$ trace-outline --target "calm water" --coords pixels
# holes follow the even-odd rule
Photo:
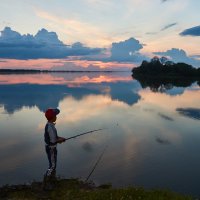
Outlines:
[[[87,74],[81,73],[64,74],[5,75],[0,75],[0,126],[1,130],[0,139],[0,185],[6,184],[27,183],[33,180],[41,180],[48,164],[44,149],[43,132],[46,121],[43,112],[49,107],[58,107],[61,111],[58,117],[56,126],[60,136],[67,137],[98,128],[108,128],[104,130],[72,140],[58,146],[58,163],[57,174],[66,178],[77,177],[85,180],[104,148],[108,145],[107,149],[91,178],[96,183],[112,183],[115,187],[132,185],[133,186],[142,186],[146,188],[168,188],[174,191],[196,195],[200,195],[200,113],[200,88],[196,82],[189,87],[181,87],[169,86],[156,88],[150,87],[142,88],[140,83],[132,78],[129,73],[91,73]]]

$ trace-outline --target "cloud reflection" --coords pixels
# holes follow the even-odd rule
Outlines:
[[[168,111],[172,112],[176,111],[177,108],[188,108],[188,105],[192,105],[197,108],[200,107],[199,98],[200,100],[200,91],[199,89],[197,90],[186,90],[180,95],[172,96],[168,94],[164,93],[154,93],[149,90],[143,90],[139,91],[139,95],[141,96],[142,101],[144,101],[146,105],[156,105],[156,106]],[[170,101],[170,105],[169,103]]]
[[[191,118],[191,119],[200,120],[200,108],[177,108],[176,110],[180,115]]]
[[[94,151],[93,150],[93,147],[91,143],[87,142],[85,142],[82,147],[85,151],[90,152]]]
[[[136,82],[132,81],[130,76],[126,74],[121,76],[117,73],[104,74],[98,73],[91,73],[87,74],[83,73],[63,73],[65,74],[57,73],[50,75],[51,74],[18,75],[1,75],[2,79],[0,86],[1,93],[0,100],[0,104],[4,107],[5,111],[11,114],[25,106],[31,108],[36,106],[42,111],[46,110],[49,107],[58,107],[60,102],[66,97],[72,96],[74,98],[78,100],[82,99],[89,95],[109,95],[113,99],[124,102],[131,105],[137,102],[140,98],[137,92],[133,92],[133,88],[138,88],[139,86]],[[36,84],[38,80],[40,84]]]
[[[156,142],[163,145],[167,145],[170,144],[169,140],[161,138],[162,137],[156,137]]]
[[[109,149],[104,155],[98,167],[93,175],[92,179],[98,183],[112,182],[116,186],[142,184],[147,187],[150,181],[154,177],[156,184],[162,183],[163,177],[157,176],[159,170],[160,175],[165,170],[164,177],[165,178],[172,174],[175,179],[178,178],[177,167],[181,176],[185,176],[185,160],[180,158],[180,154],[194,153],[190,145],[199,145],[196,139],[190,144],[188,140],[194,132],[198,137],[199,126],[190,126],[190,120],[186,121],[184,118],[180,118],[176,115],[175,108],[179,105],[186,108],[190,104],[199,105],[199,91],[190,91],[186,90],[182,95],[172,97],[164,93],[153,93],[149,90],[138,90],[138,86],[133,83],[123,85],[130,90],[134,90],[141,95],[141,99],[132,105],[116,99],[112,99],[112,95],[96,94],[89,93],[81,98],[75,98],[75,96],[65,96],[59,103],[59,107],[61,111],[56,125],[60,135],[65,137],[75,135],[81,132],[103,127],[109,128],[94,134],[89,134],[74,140],[69,141],[64,145],[59,146],[59,163],[59,173],[67,177],[80,177],[85,178],[96,160],[96,156],[101,153],[106,143]],[[7,176],[10,171],[5,168],[13,165],[18,178],[23,174],[22,170],[26,172],[28,176],[21,177],[25,180],[40,173],[41,175],[47,163],[44,160],[45,155],[43,143],[43,130],[35,128],[40,124],[45,124],[46,120],[41,112],[35,108],[24,107],[24,109],[17,112],[11,116],[5,115],[1,115],[0,125],[5,131],[4,137],[14,139],[18,138],[22,145],[18,147],[21,151],[25,149],[29,149],[28,154],[22,154],[24,160],[20,157],[16,160],[10,144],[8,144],[8,149],[4,148],[9,154],[5,157],[9,157],[9,163],[7,158],[3,158],[6,164],[1,168],[4,173],[2,177],[7,181]],[[172,115],[174,119],[174,124],[161,117],[158,117],[158,113],[164,113],[165,116]],[[29,132],[33,133],[27,137],[20,132]],[[169,170],[169,166],[165,163],[173,163],[172,169]],[[26,120],[26,128],[22,123],[22,118]],[[112,90],[115,86],[104,84]],[[146,112],[144,108],[155,111],[153,112]],[[19,129],[19,135],[15,134],[15,129]],[[90,85],[90,88],[97,88],[97,85]],[[29,159],[33,153],[33,162]],[[169,148],[163,148],[164,145],[168,146],[172,144]],[[34,147],[42,152],[35,152]],[[79,88],[72,88],[74,91]],[[187,159],[194,159],[191,156]],[[38,131],[42,135],[36,134]],[[155,141],[160,145],[155,145]],[[35,116],[34,120],[31,116]],[[9,118],[9,123],[6,122]],[[17,165],[14,164],[17,160]],[[16,137],[9,137],[14,135]]]
[[[164,114],[160,113],[158,113],[159,116],[166,120],[170,121],[174,121],[174,119]]]
[[[128,82],[132,80],[131,76],[127,73],[106,73],[100,72],[102,73],[94,72],[88,73],[80,72],[76,72],[74,73],[53,73],[23,74],[14,74],[4,75],[0,74],[0,85],[5,84],[23,84],[21,83],[34,84],[45,85],[49,84],[58,85],[65,84],[69,86],[73,86],[82,85],[90,83],[115,82],[121,81]]]

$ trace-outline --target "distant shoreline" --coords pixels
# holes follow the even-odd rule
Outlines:
[[[41,70],[29,69],[31,70],[23,69],[0,69],[0,74],[31,74],[48,73],[107,73],[124,72],[130,72],[131,74],[131,71],[117,71],[113,70],[93,71],[92,70],[84,71],[68,70]]]

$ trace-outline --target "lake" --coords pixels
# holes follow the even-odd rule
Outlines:
[[[0,125],[1,129],[0,140],[0,185],[8,184],[29,183],[34,180],[42,180],[48,164],[45,152],[43,136],[46,119],[43,112],[50,107],[57,107],[61,110],[57,120],[56,127],[60,136],[68,137],[95,129],[105,128],[104,130],[85,135],[68,141],[58,146],[58,160],[57,175],[66,178],[80,178],[84,180],[89,174],[101,154],[105,151],[90,179],[97,184],[110,183],[115,187],[128,186],[141,186],[145,188],[163,188],[186,194],[200,195],[199,185],[200,181],[200,88],[196,82],[186,87],[175,86],[171,84],[141,87],[141,83],[132,78],[130,72],[117,72],[115,73],[56,73],[34,74],[14,74],[0,75]]]

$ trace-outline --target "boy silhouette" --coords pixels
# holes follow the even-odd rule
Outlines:
[[[51,108],[50,108],[46,110],[45,115],[45,116],[47,119],[48,120],[45,127],[44,138],[45,144],[45,148],[47,156],[49,162],[49,166],[45,174],[45,177],[55,177],[56,175],[57,156],[57,146],[58,142],[60,144],[64,142],[65,142],[66,139],[57,135],[57,131],[55,127],[55,123],[57,118],[57,116],[60,112],[60,110],[56,108],[55,109]]]

